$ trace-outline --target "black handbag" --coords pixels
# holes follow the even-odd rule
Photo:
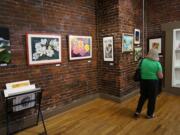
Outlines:
[[[141,63],[139,64],[137,69],[136,70],[134,75],[133,78],[134,81],[137,82],[141,80],[141,67],[140,69],[143,59],[139,62]]]

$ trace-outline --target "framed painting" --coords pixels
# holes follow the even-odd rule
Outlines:
[[[26,33],[27,45],[27,52],[28,64],[31,65],[51,64],[60,63],[61,61],[61,37],[60,35],[50,34],[36,34],[28,33],[27,35]]]
[[[92,58],[92,37],[90,36],[78,36],[70,35],[69,38],[69,59],[72,60],[76,60],[85,59]]]
[[[129,34],[123,33],[122,36],[122,52],[129,52],[133,51],[133,34]]]
[[[142,47],[135,47],[134,50],[134,61],[139,61],[142,57]]]
[[[134,44],[140,44],[140,29],[134,29]]]
[[[9,29],[4,27],[0,27],[0,64],[6,64],[10,63],[11,59],[11,55],[10,44]]]
[[[148,51],[152,48],[157,49],[159,54],[162,54],[162,37],[156,37],[154,38],[149,38],[148,41]]]
[[[104,55],[104,61],[114,61],[113,50],[113,37],[112,36],[110,37],[104,37],[103,40],[103,55],[104,53],[103,57]]]

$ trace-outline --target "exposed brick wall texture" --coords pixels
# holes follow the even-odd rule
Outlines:
[[[0,88],[1,92],[5,87],[5,83],[24,80],[30,80],[31,84],[35,83],[39,87],[44,89],[42,104],[44,110],[53,108],[57,106],[62,106],[82,97],[96,93],[97,93],[97,60],[96,29],[95,0],[88,0],[84,1],[74,0],[38,0],[24,1],[4,0],[0,2],[0,27],[8,27],[10,31],[10,36],[12,56],[12,62],[10,66],[4,67],[0,67]],[[27,32],[42,33],[51,33],[60,34],[62,38],[62,62],[60,66],[56,68],[55,64],[51,65],[31,66],[27,66],[26,54],[25,35]],[[90,62],[87,60],[69,61],[68,54],[68,44],[67,37],[69,34],[76,35],[88,35],[92,36],[93,42],[93,56]],[[5,118],[4,113],[4,109],[0,101],[0,121]]]
[[[127,53],[122,53],[122,46],[121,48],[122,40],[122,33],[126,33],[133,34],[135,28],[139,28],[142,32],[142,0],[132,1],[134,0],[115,0],[113,1],[99,0],[98,6],[97,17],[98,27],[97,25],[99,46],[98,49],[99,49],[98,54],[98,83],[99,88],[102,93],[111,94],[119,97],[129,93],[130,91],[134,90],[137,86],[137,85],[132,79],[137,63],[138,62],[134,62],[134,57],[133,52]],[[103,62],[103,43],[102,39],[106,36],[113,36],[114,38],[114,62],[107,62]],[[111,63],[115,64],[111,66]]]
[[[147,34],[147,39],[152,37],[165,36],[165,34],[161,29],[161,24],[163,24],[171,22],[180,21],[180,1],[178,0],[160,0],[162,1],[154,0],[147,0],[146,5],[146,13],[147,29],[146,30]],[[162,55],[165,56],[165,54],[164,46],[166,44],[162,44]],[[164,61],[165,57],[161,57],[160,60],[163,66],[165,65]],[[146,47],[147,49],[147,46]]]

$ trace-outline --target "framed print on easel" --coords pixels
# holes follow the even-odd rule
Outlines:
[[[104,37],[103,40],[103,51],[104,61],[114,61],[114,57],[113,54],[114,56],[113,51],[113,37],[111,36],[109,37]]]

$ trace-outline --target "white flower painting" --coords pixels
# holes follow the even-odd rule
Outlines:
[[[35,34],[27,34],[27,39],[28,57],[28,64],[31,65],[48,64],[56,63],[60,63],[61,61],[61,37],[57,35],[51,35],[41,34],[43,35]]]

